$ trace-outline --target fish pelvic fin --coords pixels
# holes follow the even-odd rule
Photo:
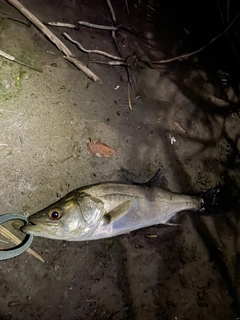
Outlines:
[[[103,218],[104,218],[105,223],[108,224],[112,223],[112,222],[117,220],[124,216],[129,210],[130,209],[132,204],[132,200],[128,200],[126,201],[125,201],[110,211],[106,214],[105,214]]]

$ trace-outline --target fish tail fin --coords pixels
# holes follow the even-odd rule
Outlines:
[[[219,212],[220,208],[221,208],[220,199],[221,190],[220,186],[216,186],[216,187],[211,188],[202,192],[199,194],[201,198],[201,208],[199,211],[202,213],[207,214],[211,214]]]
[[[229,186],[226,186],[218,185],[202,192],[199,194],[202,200],[201,201],[201,207],[200,212],[207,215],[209,214],[222,213],[227,211],[233,208],[237,205],[238,199],[235,193]]]

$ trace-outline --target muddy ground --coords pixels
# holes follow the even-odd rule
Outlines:
[[[119,23],[127,25],[142,34],[142,38],[122,29],[117,35],[117,41],[122,55],[131,63],[130,78],[135,90],[131,90],[131,110],[128,99],[128,79],[125,67],[96,64],[90,60],[107,61],[103,56],[86,55],[60,35],[64,30],[89,49],[99,49],[118,55],[110,32],[82,27],[78,30],[50,27],[76,55],[85,64],[102,79],[102,85],[93,82],[63,58],[63,54],[32,25],[26,25],[8,18],[26,19],[5,1],[0,0],[0,49],[40,69],[42,73],[0,58],[0,176],[1,214],[11,212],[29,215],[52,203],[75,188],[92,183],[113,180],[145,182],[160,168],[168,181],[170,190],[181,192],[198,192],[216,185],[224,174],[236,191],[239,180],[238,152],[239,148],[239,115],[235,113],[227,114],[218,110],[228,96],[235,103],[237,99],[230,87],[224,93],[206,80],[207,76],[204,71],[182,68],[180,63],[174,69],[152,69],[146,61],[164,57],[150,24],[142,24],[143,12],[132,5],[128,14],[125,1],[116,1],[115,10]],[[90,242],[66,242],[35,238],[31,247],[45,259],[44,263],[26,253],[12,260],[1,262],[0,271],[0,319],[7,319],[184,319],[240,319],[239,267],[240,241],[240,223],[237,207],[212,217],[183,212],[176,217],[177,227],[155,226],[112,239]],[[36,1],[22,0],[23,4],[43,22],[51,21],[72,22],[82,20],[105,25],[112,25],[110,12],[105,1]],[[90,153],[87,146],[89,139],[99,139],[117,151],[111,158],[99,158]],[[1,247],[7,247],[6,242],[1,242]],[[1,236],[0,241],[7,240]]]

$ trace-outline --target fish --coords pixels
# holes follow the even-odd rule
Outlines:
[[[113,237],[120,235],[129,233],[132,231],[160,224],[169,224],[169,220],[175,216],[178,212],[185,211],[197,211],[201,213],[207,212],[208,203],[212,204],[218,191],[214,189],[208,190],[201,195],[187,195],[172,192],[165,187],[158,187],[154,181],[162,179],[162,175],[159,170],[155,176],[146,183],[141,184],[137,183],[130,184],[110,182],[105,182],[79,188],[70,192],[61,199],[44,209],[28,217],[29,224],[21,227],[21,231],[32,235],[56,240],[77,241],[83,241],[96,240]]]

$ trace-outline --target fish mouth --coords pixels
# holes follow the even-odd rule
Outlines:
[[[55,235],[58,230],[58,225],[55,225],[51,222],[53,221],[40,221],[40,219],[33,217],[35,218],[29,218],[28,223],[27,225],[22,225],[20,229],[23,232],[27,234],[31,234],[35,236],[39,236],[47,238],[51,238]]]
[[[27,234],[35,234],[40,232],[40,228],[33,222],[32,221],[28,221],[28,224],[26,225],[21,221],[14,221],[12,224],[12,225],[16,230],[21,231]]]
[[[23,221],[17,220],[13,222],[12,225],[15,229],[19,231],[23,231],[24,228],[30,226],[35,225],[35,223],[31,222],[28,221],[28,222],[27,226]]]
[[[39,226],[38,226],[34,223],[30,221],[28,221],[30,222],[26,225],[21,226],[20,229],[23,232],[27,234],[35,234],[40,232],[40,230]]]

